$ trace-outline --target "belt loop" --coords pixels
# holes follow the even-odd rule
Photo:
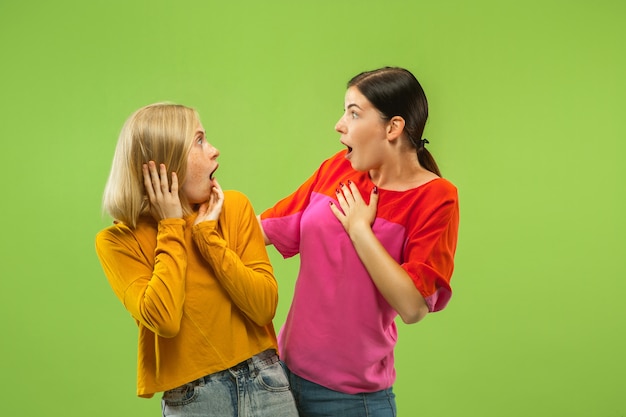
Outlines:
[[[256,357],[254,356],[248,360],[246,361],[248,366],[249,373],[252,378],[254,378],[258,375],[257,374]]]

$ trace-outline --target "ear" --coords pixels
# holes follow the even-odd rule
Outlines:
[[[398,116],[394,116],[388,121],[387,126],[387,140],[394,140],[398,138],[404,131],[405,121],[402,117]]]

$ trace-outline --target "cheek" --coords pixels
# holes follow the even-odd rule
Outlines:
[[[197,163],[191,156],[188,160],[185,178],[184,182],[182,185],[182,189],[188,198],[192,196],[197,186],[198,182],[198,174]]]
[[[363,144],[374,144],[380,141],[385,139],[386,135],[385,127],[377,123],[371,123],[367,125],[359,125],[353,132],[358,141]]]
[[[195,181],[199,177],[201,169],[200,168],[200,159],[193,153],[191,153],[188,158],[187,162],[186,173],[186,181]]]
[[[359,126],[359,127],[353,130],[352,135],[353,139],[357,144],[362,145],[367,145],[370,141],[373,132],[372,131],[362,127],[363,126]]]

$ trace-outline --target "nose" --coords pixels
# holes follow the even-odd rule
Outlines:
[[[220,152],[217,148],[213,146],[212,148],[213,158],[213,159],[217,158],[220,154]]]
[[[337,122],[335,126],[335,130],[340,133],[343,134],[347,133],[346,132],[346,129],[343,116],[337,121]]]

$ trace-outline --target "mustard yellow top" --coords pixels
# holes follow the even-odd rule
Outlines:
[[[154,393],[169,390],[206,375],[229,368],[264,350],[278,347],[272,322],[278,301],[277,285],[253,208],[245,195],[235,191],[226,191],[223,209],[218,221],[206,221],[193,226],[196,214],[184,219],[167,219],[157,222],[150,218],[141,218],[134,230],[122,224],[116,224],[98,233],[96,237],[96,250],[105,273],[114,292],[136,321],[139,329],[137,396],[152,397]]]

